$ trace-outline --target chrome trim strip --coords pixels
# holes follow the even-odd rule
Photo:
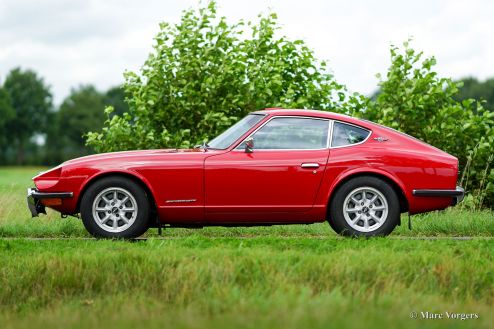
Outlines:
[[[258,152],[269,151],[273,152],[274,151],[315,151],[326,150],[329,148],[311,149],[255,149],[254,147],[254,152]],[[232,152],[240,152],[244,153],[246,152],[242,149],[233,149]]]
[[[330,120],[329,125],[328,131],[328,135],[327,148],[329,149],[331,148],[332,138],[333,132],[334,120]]]
[[[365,130],[369,132],[368,136],[362,141],[358,143],[351,144],[339,146],[330,146],[330,149],[335,149],[340,148],[351,147],[363,144],[364,143],[370,138],[372,134],[372,130],[350,123],[343,121],[337,120],[333,120],[333,125],[331,133],[333,133],[334,126],[334,122],[336,122],[352,126]],[[331,144],[332,142],[332,137],[331,139]]]
[[[63,199],[64,198],[69,198],[73,197],[73,192],[39,192],[38,190],[34,189],[28,189],[28,196],[31,196],[36,199],[57,198]]]
[[[262,122],[268,114],[264,113],[259,113],[252,112],[247,114],[248,115],[258,115],[263,116],[263,118],[255,124],[252,126],[254,127]],[[224,151],[230,149],[236,142],[237,141],[233,141],[228,147],[221,149],[218,148],[218,149],[213,148],[212,150],[219,150]],[[232,148],[234,149],[237,145],[236,145]],[[249,130],[253,128],[251,127],[250,127]],[[243,135],[239,137],[240,139]],[[222,131],[221,135],[223,133]],[[215,139],[217,137],[216,135]],[[248,131],[247,129],[247,131],[246,134]],[[229,129],[228,127],[227,129]],[[245,133],[244,134],[245,136]]]
[[[435,189],[415,189],[411,192],[413,196],[422,197],[451,197],[452,199],[451,205],[453,206],[459,203],[464,199],[465,193],[464,189],[461,186],[457,186],[455,190]]]
[[[416,196],[427,197],[452,197],[461,196],[465,193],[464,192],[462,188],[457,188],[456,190],[434,189],[421,189],[415,190],[415,188],[412,192],[412,195]]]
[[[265,125],[272,120],[276,118],[302,118],[316,120],[324,120],[331,121],[331,119],[327,118],[323,118],[307,116],[293,115],[286,115],[278,116],[274,115],[269,119],[265,121],[262,125],[257,128],[250,134],[239,142],[238,144],[233,147],[232,151],[244,151],[238,148],[245,140],[251,137],[259,130]],[[258,152],[259,151],[291,151],[296,150],[303,151],[318,150],[322,150],[327,149],[327,147],[315,149],[260,149],[256,149],[254,143],[254,151]],[[328,127],[328,136],[330,135],[329,126]]]
[[[306,116],[289,115],[285,115],[281,116],[273,116],[268,120],[258,127],[250,134],[239,142],[231,151],[239,151],[243,152],[243,150],[237,148],[246,140],[251,137],[260,129],[265,125],[272,120],[276,118],[303,118],[317,120],[328,120],[328,140],[327,144],[325,148],[311,149],[257,149],[253,148],[256,152],[263,151],[312,151],[328,149],[335,149],[340,148],[351,147],[363,144],[372,136],[372,130],[361,126],[343,121],[326,118],[322,118]],[[334,128],[334,123],[336,122],[352,126],[361,129],[368,131],[369,133],[365,139],[361,142],[347,145],[337,146],[332,147],[332,139]]]
[[[166,203],[188,203],[195,202],[198,200],[196,199],[179,199],[177,200],[166,200]]]

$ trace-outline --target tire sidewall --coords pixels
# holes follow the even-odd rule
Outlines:
[[[100,238],[134,238],[140,236],[148,229],[149,215],[149,202],[145,191],[136,183],[129,179],[121,177],[107,177],[99,180],[94,183],[85,191],[81,200],[80,211],[83,223],[88,232],[95,237]],[[133,224],[128,228],[121,232],[110,232],[106,231],[97,224],[92,211],[93,202],[97,195],[102,191],[111,187],[118,187],[126,190],[133,195],[136,201],[138,209],[137,215]]]
[[[391,233],[398,223],[400,215],[400,210],[399,201],[396,193],[390,185],[384,181],[378,178],[369,176],[362,176],[350,180],[338,188],[330,204],[329,218],[328,220],[332,228],[338,233],[347,236],[352,236],[356,237],[361,236],[365,237],[378,236],[384,236]],[[343,211],[345,198],[354,190],[360,187],[371,187],[377,190],[383,194],[388,204],[388,214],[384,224],[373,232],[363,232],[356,230],[349,225],[345,219]]]

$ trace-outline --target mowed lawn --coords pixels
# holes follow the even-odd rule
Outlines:
[[[42,168],[0,168],[0,328],[92,328],[96,327],[153,328],[318,328],[447,327],[491,328],[494,321],[494,233],[494,214],[488,211],[474,212],[456,209],[412,217],[413,231],[408,230],[405,215],[402,224],[389,238],[363,239],[343,239],[334,234],[327,224],[283,226],[256,228],[208,228],[200,230],[168,229],[160,240],[153,229],[147,234],[148,240],[134,242],[79,239],[88,236],[79,220],[71,218],[63,219],[54,212],[32,220],[25,205],[26,188],[32,186],[30,179]],[[447,318],[446,312],[471,317],[474,313],[479,318],[463,320]],[[421,319],[421,312],[437,313],[444,319]],[[29,240],[28,237],[69,238],[49,240]],[[447,237],[474,236],[467,240]],[[418,319],[412,317],[416,311]]]

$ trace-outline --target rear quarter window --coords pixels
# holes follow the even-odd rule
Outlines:
[[[331,147],[338,147],[351,145],[360,143],[366,140],[371,133],[369,130],[352,125],[340,122],[334,122],[333,131],[332,136]]]

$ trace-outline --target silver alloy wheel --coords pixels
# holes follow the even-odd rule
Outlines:
[[[93,218],[97,225],[107,232],[116,233],[124,231],[132,226],[136,219],[138,211],[137,203],[131,192],[119,187],[111,187],[102,191],[95,197],[92,208]]]
[[[374,188],[366,186],[357,188],[350,192],[344,200],[343,211],[344,217],[347,223],[354,229],[360,232],[371,232],[376,230],[384,224],[388,215],[388,205],[387,200],[381,192]]]

